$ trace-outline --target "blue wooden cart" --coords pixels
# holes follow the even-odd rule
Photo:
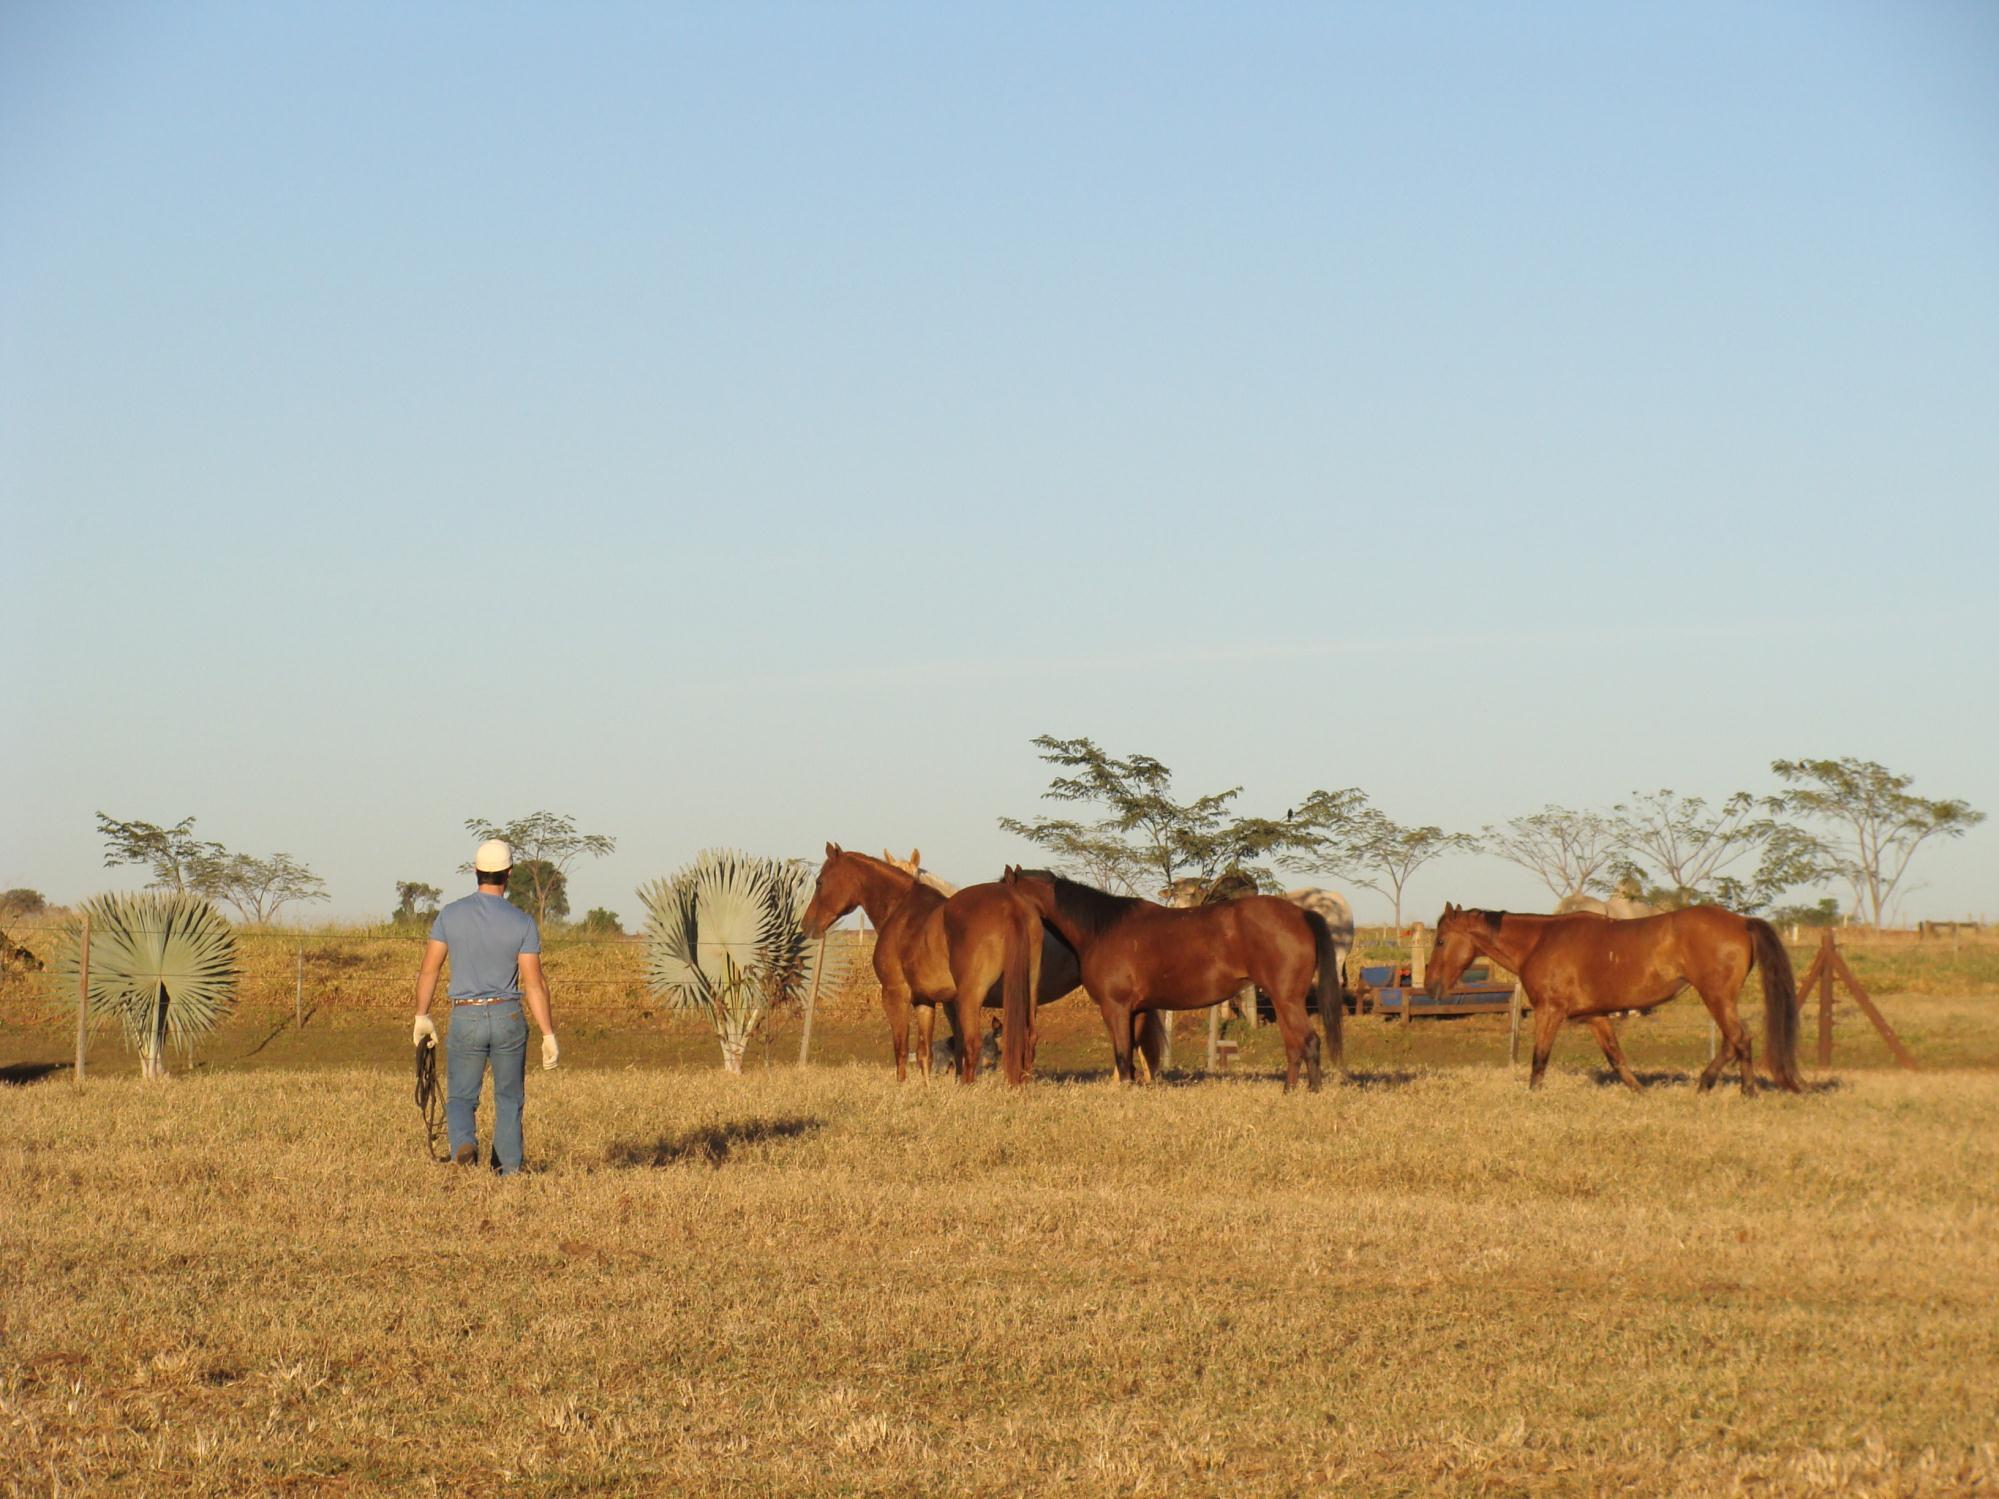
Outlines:
[[[1512,980],[1495,978],[1487,966],[1471,966],[1449,992],[1432,1000],[1427,991],[1411,985],[1409,965],[1362,966],[1360,977],[1374,992],[1374,1011],[1384,1017],[1408,1020],[1509,1012],[1514,988]]]

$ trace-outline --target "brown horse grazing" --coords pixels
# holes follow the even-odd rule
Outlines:
[[[1321,1086],[1320,1047],[1306,1011],[1307,995],[1314,995],[1335,1065],[1342,1059],[1341,1000],[1336,952],[1324,919],[1276,897],[1255,896],[1211,906],[1177,910],[1138,898],[1119,897],[1048,873],[1008,867],[1002,879],[1075,948],[1081,958],[1083,986],[1099,1006],[1111,1038],[1120,1080],[1132,1081],[1132,1014],[1161,1009],[1199,1009],[1226,1000],[1248,982],[1271,997],[1287,1055],[1286,1090],[1295,1087],[1303,1060],[1311,1090]]]
[[[977,1013],[991,995],[999,997],[1003,1027],[1002,1066],[1008,1082],[1021,1082],[1033,1065],[1035,996],[1043,984],[1043,932],[1039,919],[1023,900],[997,883],[973,886],[948,897],[895,865],[830,844],[802,923],[807,936],[816,937],[858,906],[878,930],[873,959],[891,1031],[898,1080],[906,1079],[910,1006],[949,1004],[953,1030],[959,1038],[960,1080],[973,1081],[979,1065]],[[928,1074],[930,1037],[926,1034],[918,1065]],[[1057,995],[1076,986],[1073,969]]]
[[[1643,918],[1615,920],[1592,913],[1552,916],[1485,911],[1448,905],[1438,923],[1429,969],[1429,992],[1433,998],[1453,987],[1475,955],[1489,958],[1518,976],[1534,1012],[1534,1049],[1530,1087],[1540,1085],[1556,1033],[1570,1016],[1590,1021],[1624,1082],[1633,1089],[1641,1085],[1624,1064],[1606,1017],[1618,1011],[1651,1009],[1691,985],[1700,993],[1724,1040],[1700,1077],[1699,1088],[1709,1090],[1731,1058],[1739,1062],[1744,1093],[1756,1091],[1749,1038],[1737,1012],[1736,995],[1753,965],[1763,972],[1766,1063],[1777,1086],[1795,1092],[1802,1087],[1796,1064],[1797,1012],[1794,977],[1788,954],[1770,923],[1709,906],[1696,906]]]

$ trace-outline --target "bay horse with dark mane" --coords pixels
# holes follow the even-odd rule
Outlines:
[[[1311,1028],[1305,1002],[1315,997],[1334,1064],[1342,1058],[1341,1020],[1343,1009],[1337,953],[1324,918],[1279,898],[1255,895],[1214,905],[1175,910],[1141,898],[1121,897],[1042,871],[1007,868],[1002,879],[1078,952],[1084,988],[1099,1006],[1112,1043],[1119,1079],[1132,1081],[1133,1015],[1158,1010],[1200,1009],[1222,1002],[1250,982],[1270,997],[1287,1054],[1286,1090],[1296,1087],[1302,1060],[1312,1090],[1321,1086],[1319,1037]]]
[[[890,1028],[898,1081],[906,1078],[910,1007],[945,1004],[959,1040],[960,1078],[967,1083],[976,1077],[980,1056],[978,1013],[995,998],[1002,1012],[1002,1067],[1008,1082],[1021,1082],[1031,1069],[1035,1042],[1035,1001],[1040,993],[1056,999],[1076,986],[1074,961],[1057,942],[1050,945],[1051,960],[1044,960],[1043,925],[1028,903],[998,883],[979,884],[947,895],[897,865],[827,843],[825,860],[801,923],[808,937],[816,937],[858,906],[878,932],[872,959]],[[925,1010],[920,1068],[929,1073],[929,1010]]]
[[[1429,991],[1433,999],[1454,986],[1474,956],[1484,956],[1517,975],[1534,1012],[1534,1048],[1530,1086],[1539,1087],[1557,1031],[1570,1016],[1590,1022],[1623,1081],[1634,1090],[1642,1085],[1624,1064],[1607,1019],[1618,1011],[1650,1009],[1691,986],[1700,994],[1723,1039],[1699,1080],[1700,1090],[1710,1089],[1730,1060],[1739,1062],[1744,1093],[1756,1091],[1749,1038],[1737,1010],[1737,995],[1752,966],[1762,971],[1766,1064],[1777,1087],[1798,1092],[1796,984],[1788,954],[1771,923],[1710,906],[1695,906],[1647,917],[1619,920],[1588,912],[1549,916],[1447,907],[1438,923],[1429,969]]]

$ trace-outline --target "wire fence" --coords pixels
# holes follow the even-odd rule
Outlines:
[[[388,1008],[413,1002],[416,979],[429,941],[427,924],[402,930],[308,931],[261,928],[237,928],[240,1003],[293,1006],[302,1023],[307,1012],[323,1008]],[[665,1001],[650,987],[644,971],[645,939],[638,935],[599,936],[548,934],[542,943],[543,972],[555,1001],[567,995],[596,1004],[660,1005]],[[14,957],[9,978],[39,977],[55,959],[64,941],[74,942],[77,923],[39,921],[6,926],[7,946],[31,960],[24,965],[15,952],[0,953],[0,960]],[[850,998],[857,979],[871,990],[874,976],[867,960],[874,932],[846,927],[828,933],[831,984],[823,1002],[837,1008]],[[438,990],[440,1001],[449,993],[449,956]],[[101,927],[92,937],[93,954],[102,953],[105,933]],[[162,929],[125,927],[123,931],[157,936]]]

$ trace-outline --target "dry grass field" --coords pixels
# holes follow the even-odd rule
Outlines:
[[[1852,1072],[1801,1097],[1702,1095],[1673,1080],[1638,1098],[1603,1085],[1580,1054],[1536,1097],[1502,1067],[1365,1066],[1322,1095],[1284,1095],[1264,1073],[1121,1090],[1103,1081],[895,1088],[879,1064],[751,1071],[574,1065],[529,1077],[529,1177],[508,1181],[424,1159],[400,1033],[375,1067],[207,1069],[162,1085],[121,1078],[0,1088],[0,1484],[8,1492],[631,1492],[863,1494],[1461,1492],[1958,1492],[1999,1483],[1999,1075]]]

